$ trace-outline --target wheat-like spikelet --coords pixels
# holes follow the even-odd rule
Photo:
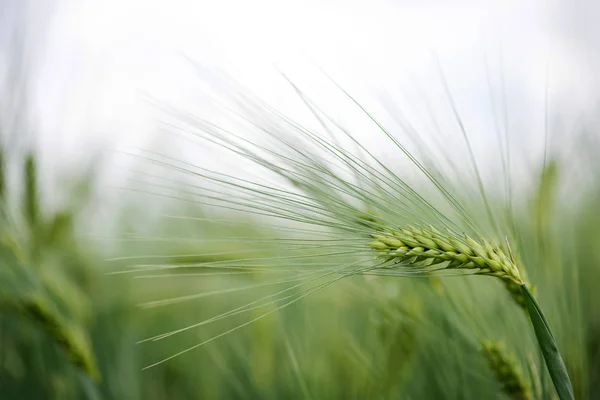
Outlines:
[[[503,343],[499,342],[486,341],[482,345],[482,352],[490,368],[493,372],[496,379],[501,385],[503,390],[511,399],[518,400],[532,400],[533,396],[529,386],[524,378],[521,370],[514,356],[506,351]]]
[[[96,365],[86,334],[82,330],[67,323],[58,313],[42,296],[33,294],[20,298],[15,298],[0,294],[0,306],[10,309],[17,312],[22,316],[29,319],[40,326],[62,349],[73,364],[84,371],[94,380],[98,381],[100,377]]]
[[[429,229],[419,229],[409,225],[408,229],[392,230],[371,235],[375,240],[369,243],[370,247],[396,264],[409,265],[424,268],[447,262],[443,269],[464,269],[471,270],[475,273],[496,276],[521,286],[524,282],[521,276],[519,269],[513,260],[499,247],[482,238],[477,241],[465,234],[462,238],[449,231],[445,235],[430,225]]]
[[[83,331],[74,327],[63,321],[44,299],[38,296],[30,296],[23,302],[22,306],[23,312],[42,325],[43,328],[54,338],[64,351],[73,364],[85,371],[91,377],[96,380],[99,378],[93,357],[88,344],[86,336]]]

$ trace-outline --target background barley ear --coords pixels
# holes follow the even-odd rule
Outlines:
[[[44,290],[44,286],[22,262],[22,256],[17,253],[16,248],[7,241],[1,241],[0,246],[0,257],[3,261],[2,280],[0,287],[0,313],[13,314],[19,318],[30,322],[58,345],[73,365],[79,368],[93,380],[98,382],[100,378],[91,344],[86,332],[79,324],[65,317],[59,308],[54,304],[55,300]]]
[[[504,343],[493,341],[484,341],[482,345],[481,351],[496,379],[501,386],[504,393],[513,400],[533,400],[533,395],[529,385],[523,375],[522,370],[519,366],[514,356],[506,350]]]
[[[23,299],[14,302],[14,307],[23,317],[27,318],[36,323],[59,345],[72,363],[77,367],[84,371],[90,378],[96,382],[100,381],[100,376],[96,366],[93,353],[87,335],[81,328],[66,321],[60,315],[44,297],[40,295],[29,295]]]

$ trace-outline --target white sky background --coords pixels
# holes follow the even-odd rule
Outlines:
[[[353,128],[353,133],[370,140],[374,128],[326,81],[318,65],[394,130],[394,119],[385,115],[382,101],[392,110],[397,109],[412,122],[425,140],[439,142],[424,104],[428,104],[448,138],[441,146],[445,151],[464,150],[464,144],[455,142],[459,134],[445,99],[434,56],[438,59],[481,164],[493,159],[498,168],[497,143],[492,102],[496,105],[496,116],[502,119],[502,79],[505,86],[509,130],[515,158],[531,162],[542,157],[546,103],[550,125],[557,119],[565,120],[566,129],[551,133],[551,147],[562,148],[580,115],[596,106],[600,86],[594,72],[599,69],[599,31],[594,15],[600,16],[600,7],[589,1],[567,6],[561,1],[298,1],[234,0],[216,1],[80,0],[49,2],[26,2],[4,0],[10,13],[25,15],[25,29],[41,36],[32,41],[30,60],[35,73],[32,108],[41,137],[38,147],[52,163],[71,167],[89,159],[92,152],[101,149],[150,148],[160,114],[145,98],[145,94],[200,114],[206,111],[201,89],[207,78],[184,59],[184,55],[206,66],[224,70],[272,104],[292,115],[306,116],[274,66],[282,70],[325,109]],[[179,150],[197,159],[198,148]],[[491,93],[486,78],[486,60],[492,86]],[[6,24],[3,35],[10,33]],[[2,17],[16,21],[8,14]]]

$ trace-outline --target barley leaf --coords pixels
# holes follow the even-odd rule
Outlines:
[[[545,316],[531,293],[524,284],[520,287],[525,295],[525,301],[534,329],[537,338],[549,372],[557,392],[561,400],[569,400],[574,399],[573,391],[569,376],[565,365],[560,355],[557,345]]]

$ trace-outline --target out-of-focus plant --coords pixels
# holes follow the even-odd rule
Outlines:
[[[3,349],[7,349],[0,363],[4,376],[12,378],[15,388],[24,387],[18,383],[38,375],[39,385],[30,387],[34,394],[37,389],[48,395],[53,393],[57,396],[77,393],[69,375],[82,375],[94,381],[100,380],[88,331],[93,312],[87,293],[94,274],[86,265],[86,261],[76,242],[73,230],[73,224],[76,208],[67,209],[53,212],[44,209],[44,202],[39,190],[37,166],[35,156],[30,153],[22,163],[20,174],[24,181],[21,196],[15,196],[13,192],[16,188],[6,185],[7,166],[2,164],[2,194],[0,236],[0,258],[2,265],[0,272],[0,337]],[[12,385],[5,382],[5,390],[10,394]],[[18,204],[11,204],[16,200],[20,200]]]

